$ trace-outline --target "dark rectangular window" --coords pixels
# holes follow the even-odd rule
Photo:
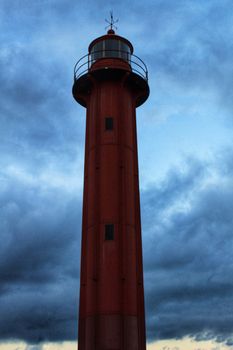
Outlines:
[[[113,130],[113,118],[111,117],[106,117],[105,120],[105,130]]]
[[[114,238],[114,225],[112,224],[106,224],[105,227],[105,240],[113,240]]]

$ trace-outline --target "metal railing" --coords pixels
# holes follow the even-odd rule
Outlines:
[[[127,51],[117,50],[102,50],[96,51],[89,53],[82,57],[78,60],[74,67],[74,82],[80,77],[88,72],[94,63],[102,59],[110,58],[119,59],[128,62],[130,66],[132,71],[140,76],[147,81],[148,79],[148,72],[147,68],[145,64],[138,56],[131,54]]]

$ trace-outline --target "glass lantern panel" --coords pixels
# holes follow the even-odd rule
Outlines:
[[[91,64],[92,64],[97,60],[101,58],[107,57],[114,58],[120,58],[130,62],[130,57],[131,53],[130,48],[126,43],[120,40],[111,39],[108,39],[98,42],[92,47],[91,52]]]
[[[103,57],[103,43],[102,41],[97,43],[92,47],[91,52],[91,63],[93,63],[97,60]]]
[[[104,42],[105,44],[105,57],[119,57],[119,41],[117,40],[109,39]]]

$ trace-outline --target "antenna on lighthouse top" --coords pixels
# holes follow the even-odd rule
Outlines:
[[[113,11],[110,11],[110,20],[105,19],[105,20],[109,25],[105,27],[105,29],[109,28],[108,34],[109,32],[109,34],[112,33],[114,34],[114,32],[113,28],[117,30],[117,26],[116,28],[115,24],[118,23],[119,19],[115,20],[114,21],[113,15]]]

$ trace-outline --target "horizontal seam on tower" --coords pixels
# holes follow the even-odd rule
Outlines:
[[[88,153],[99,146],[108,145],[122,146],[131,150],[131,151],[135,152],[135,150],[131,147],[127,145],[124,144],[122,145],[119,143],[100,143],[100,144],[93,146],[88,149]]]
[[[89,314],[88,312],[85,317],[81,317],[81,319],[85,319],[86,317],[90,317],[103,316],[108,315],[123,316],[121,315],[130,317],[137,317],[137,313],[135,314],[128,314],[128,313],[126,314],[119,311],[120,312],[116,312],[112,313],[111,312],[107,313],[103,313],[95,315],[97,314],[95,313],[92,314],[92,313]]]

